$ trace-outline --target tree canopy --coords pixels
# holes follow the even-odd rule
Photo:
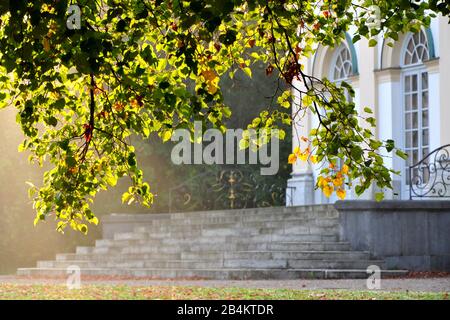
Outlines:
[[[353,89],[345,82],[338,86],[327,79],[317,79],[303,71],[301,60],[312,56],[318,45],[333,46],[340,43],[351,26],[356,27],[353,42],[367,37],[371,46],[377,45],[376,36],[381,33],[388,42],[397,40],[400,33],[418,31],[438,13],[449,15],[450,9],[447,1],[371,0],[326,0],[322,1],[260,0],[116,0],[77,1],[81,14],[81,28],[68,28],[70,0],[0,1],[0,108],[11,107],[18,109],[17,120],[26,137],[18,149],[30,151],[30,161],[42,164],[47,161],[51,166],[44,176],[42,186],[29,186],[37,214],[35,223],[53,214],[58,221],[57,229],[61,231],[67,226],[86,233],[88,223],[99,223],[89,206],[98,192],[116,184],[119,178],[127,176],[130,180],[130,188],[123,196],[123,202],[138,201],[147,206],[152,205],[153,197],[150,188],[137,164],[135,151],[130,139],[133,134],[146,138],[155,132],[165,141],[169,140],[174,130],[181,128],[192,130],[195,119],[225,131],[223,120],[230,116],[230,107],[224,104],[221,88],[221,77],[232,76],[239,69],[251,77],[251,65],[262,62],[267,65],[266,74],[287,85],[282,94],[266,106],[265,110],[248,127],[259,130],[301,121],[307,109],[319,119],[319,124],[304,141],[309,146],[304,150],[295,150],[288,161],[301,160],[331,164],[323,168],[317,185],[328,195],[335,191],[343,198],[343,177],[348,175],[359,195],[375,183],[381,189],[391,187],[392,171],[384,165],[383,154],[395,150],[399,156],[405,157],[404,153],[396,149],[392,140],[380,141],[375,138],[372,130],[363,128],[362,121],[376,126],[369,107],[364,110],[369,116],[361,117],[347,95],[354,95]],[[367,23],[373,14],[372,5],[378,6],[380,22],[370,29]],[[265,139],[254,140],[244,135],[242,147],[260,146]],[[295,105],[293,94],[299,96],[301,103]],[[343,159],[345,165],[337,168],[337,159]],[[281,129],[278,137],[283,140],[285,133]],[[290,112],[293,104],[297,111]]]

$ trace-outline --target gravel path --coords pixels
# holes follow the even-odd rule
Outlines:
[[[116,280],[111,280],[91,279],[82,281],[82,285],[119,285],[142,286],[190,286],[213,287],[230,287],[253,288],[278,288],[308,290],[317,289],[339,289],[362,290],[367,290],[365,279],[318,280],[242,280],[236,281],[228,280],[224,281],[212,280],[142,280],[138,279]],[[408,291],[439,292],[450,292],[450,277],[442,278],[424,278],[416,279],[412,278],[402,279],[383,279],[381,282],[381,290],[388,291]],[[59,279],[48,279],[26,278],[11,276],[0,276],[0,284],[21,284],[25,285],[36,284],[65,284],[65,280]]]

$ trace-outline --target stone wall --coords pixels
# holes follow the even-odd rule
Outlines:
[[[353,249],[369,251],[374,258],[385,259],[387,268],[404,269],[419,271],[450,271],[450,201],[422,200],[413,201],[393,200],[379,202],[371,201],[337,201],[335,207],[339,212],[341,224],[341,239],[350,242]]]

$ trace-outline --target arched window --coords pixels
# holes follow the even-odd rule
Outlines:
[[[351,52],[347,45],[343,42],[335,51],[333,57],[331,65],[330,76],[331,80],[338,85],[344,81],[348,82],[350,77],[354,76],[353,64]],[[345,88],[345,95],[348,102],[352,102],[352,98],[348,91]],[[344,159],[340,159],[337,163],[337,168],[340,169],[344,166]],[[351,198],[351,194],[349,194],[347,198]],[[332,201],[337,200],[335,197]],[[345,188],[349,190],[349,187],[345,187]]]
[[[428,42],[425,33],[422,31],[414,34],[410,36],[405,49],[403,61],[403,65],[407,66],[410,65],[422,63],[424,61],[429,60],[429,53]]]
[[[342,81],[347,79],[353,75],[352,60],[350,51],[346,45],[342,44],[338,49],[335,56],[333,68],[332,73],[332,77],[333,81],[337,82]]]
[[[410,166],[417,163],[429,153],[429,112],[428,73],[423,62],[430,59],[427,37],[424,32],[420,32],[407,36],[403,54],[401,58],[403,75],[403,101],[404,123],[404,144],[408,157],[407,165]],[[406,170],[406,183],[408,186],[410,180],[408,167]]]

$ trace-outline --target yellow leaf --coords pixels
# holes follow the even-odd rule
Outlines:
[[[170,130],[166,130],[168,131],[165,131],[162,135],[163,142],[165,142],[171,139],[172,135],[172,132]]]
[[[206,81],[207,81],[211,82],[217,78],[217,76],[215,72],[213,70],[210,69],[202,71],[202,74]]]
[[[293,153],[297,155],[301,154],[301,151],[299,147],[297,147],[299,146],[295,147]]]
[[[313,164],[316,164],[317,162],[317,157],[315,155],[311,155],[310,158],[310,159]]]
[[[342,185],[343,183],[343,178],[338,177],[332,180],[332,181],[334,185],[335,186],[337,187]]]
[[[44,37],[42,44],[43,44],[44,50],[45,52],[49,52],[50,50],[50,42],[48,38],[46,37]]]
[[[324,188],[331,180],[329,177],[324,178],[323,176],[319,176],[318,181],[318,185],[320,188]]]
[[[321,176],[318,177],[318,183],[317,181],[318,186],[322,188],[324,186],[323,184],[325,179]]]
[[[208,92],[213,95],[214,94],[216,93],[218,88],[212,83],[208,83]]]
[[[93,217],[90,221],[92,223],[96,225],[98,225],[99,221],[97,217]]]
[[[330,197],[334,190],[333,186],[327,184],[322,190],[326,197]]]
[[[309,154],[305,152],[306,153],[301,153],[299,156],[299,157],[301,160],[302,161],[306,161],[308,158]]]
[[[344,164],[341,171],[342,171],[343,174],[348,174],[349,168],[346,164]]]
[[[346,191],[345,190],[340,188],[340,189],[337,190],[336,193],[340,200],[341,198],[341,200],[345,199],[346,195]]]
[[[290,164],[294,164],[296,162],[297,158],[296,154],[290,154],[288,158],[288,163]]]

